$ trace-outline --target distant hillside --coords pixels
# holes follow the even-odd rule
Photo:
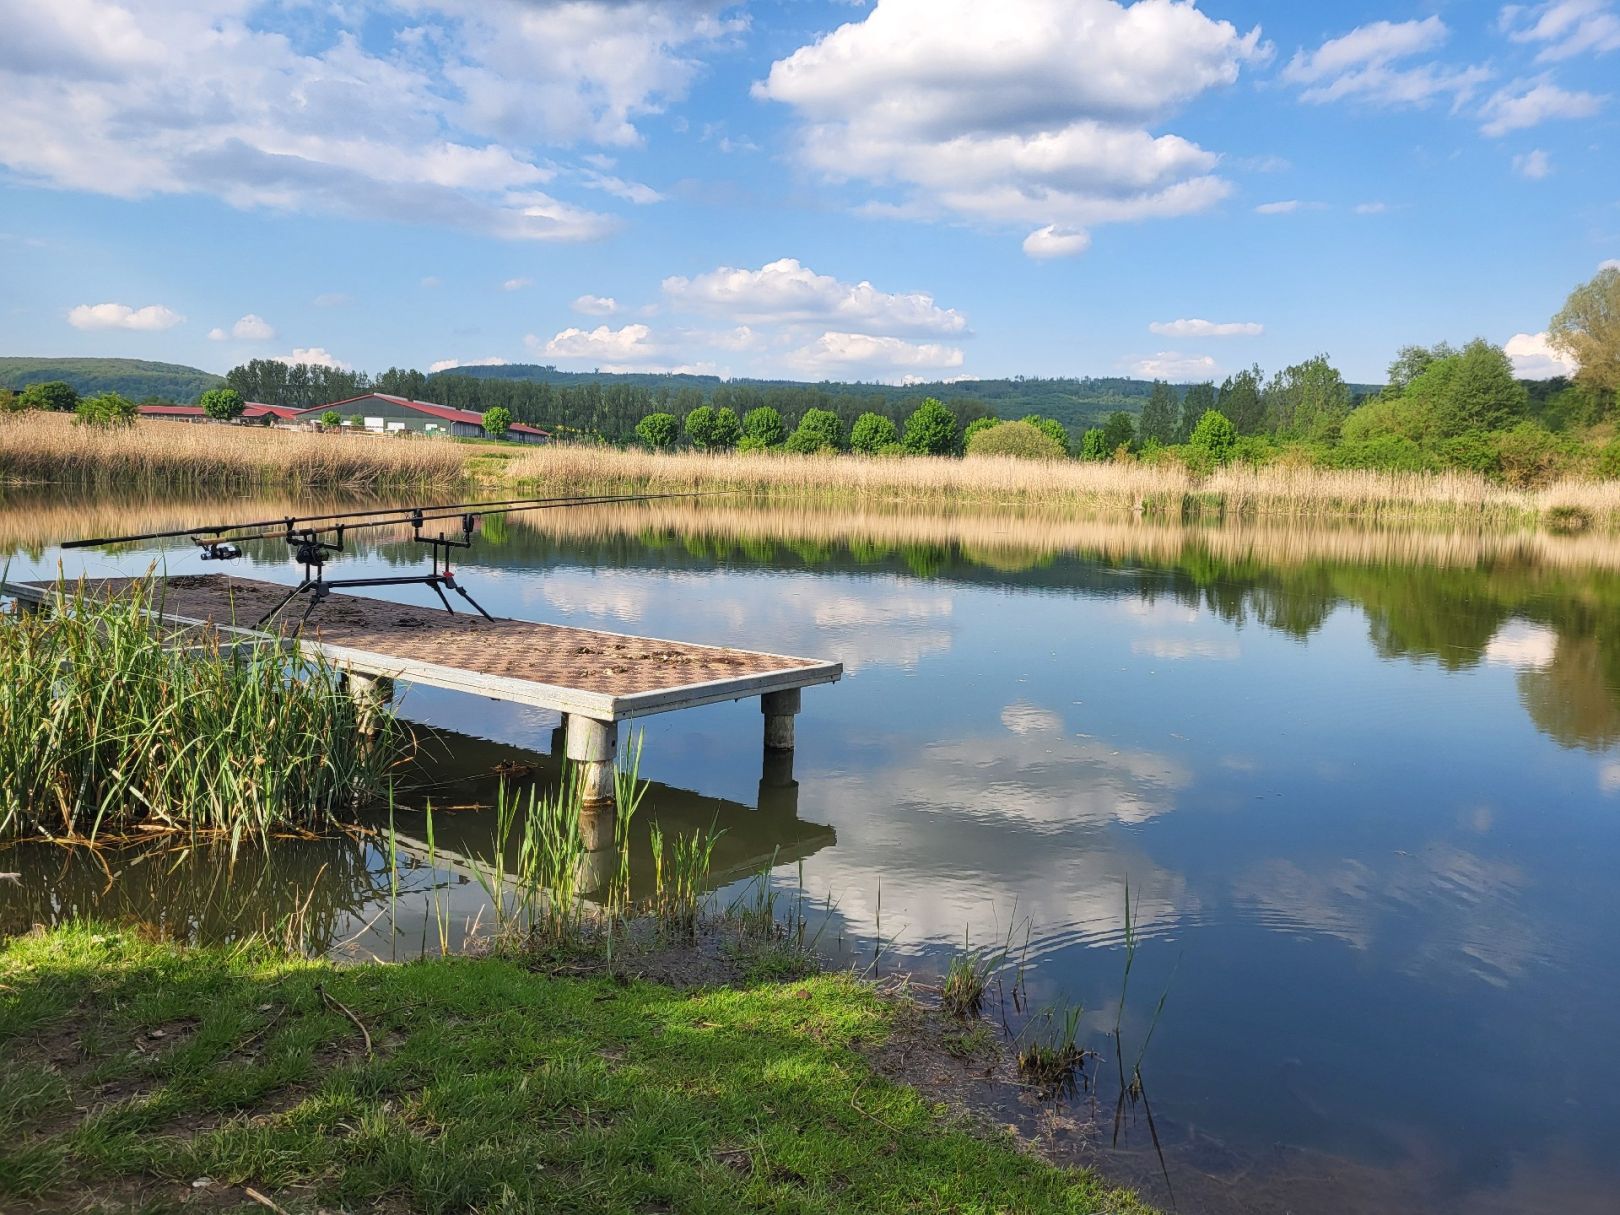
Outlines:
[[[192,403],[203,391],[224,384],[224,378],[189,366],[133,359],[111,358],[44,358],[0,357],[0,387],[20,389],[34,383],[59,380],[69,383],[82,395],[116,392],[136,402],[152,397],[178,403]]]

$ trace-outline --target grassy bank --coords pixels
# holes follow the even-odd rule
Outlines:
[[[230,427],[143,420],[128,428],[106,429],[77,425],[70,415],[34,411],[0,416],[0,483],[56,483],[124,487],[146,483],[235,489],[272,487],[311,489],[449,488],[463,479],[465,456],[460,444],[396,441],[382,436],[317,434],[256,427]]]
[[[455,959],[344,968],[289,958],[257,945],[191,950],[107,928],[77,925],[14,939],[0,946],[0,1112],[13,1130],[0,1141],[0,1207],[251,1210],[570,1211],[590,1212],[1145,1211],[1088,1173],[1056,1168],[1019,1151],[1010,1140],[974,1134],[911,1091],[875,1075],[862,1053],[891,1034],[896,1007],[845,976],[713,991],[551,976],[506,961]]]
[[[1353,519],[1370,522],[1453,523],[1494,527],[1550,524],[1574,527],[1620,527],[1620,481],[1565,482],[1535,491],[1507,489],[1473,473],[1399,473],[1274,465],[1262,468],[1231,464],[1202,477],[1181,466],[1130,462],[1034,461],[1003,457],[835,457],[764,453],[713,455],[693,452],[657,453],[561,446],[520,452],[502,464],[501,474],[509,483],[603,490],[691,491],[723,489],[783,501],[895,503],[932,507],[956,504],[1029,507],[1080,514],[1139,512],[1173,518]]]

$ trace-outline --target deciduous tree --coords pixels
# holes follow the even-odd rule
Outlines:
[[[1552,320],[1548,332],[1549,345],[1578,362],[1577,383],[1613,402],[1620,393],[1620,268],[1608,265],[1591,280],[1573,291],[1560,311]]]
[[[1156,442],[1161,445],[1174,443],[1180,419],[1177,400],[1174,391],[1168,383],[1162,380],[1155,380],[1148,400],[1141,412],[1138,432],[1143,443]]]
[[[893,421],[882,414],[868,412],[862,414],[855,422],[850,433],[850,446],[853,451],[869,454],[873,454],[899,441],[898,431]]]
[[[926,398],[907,419],[902,442],[907,451],[914,454],[944,455],[953,453],[957,448],[958,428],[955,414],[936,398]]]
[[[651,449],[657,451],[665,451],[674,445],[679,435],[679,423],[674,415],[666,412],[656,412],[643,417],[635,427],[638,437]]]
[[[484,411],[482,418],[483,429],[492,438],[502,438],[507,432],[512,424],[513,418],[510,410],[503,406],[494,406]]]
[[[207,417],[217,421],[230,421],[241,416],[245,408],[245,402],[240,394],[232,387],[209,389],[200,395],[199,403]]]

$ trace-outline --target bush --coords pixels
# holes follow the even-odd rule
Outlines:
[[[1102,428],[1092,428],[1085,431],[1082,437],[1080,453],[1080,458],[1084,460],[1101,461],[1107,458],[1108,452],[1106,445],[1105,433]]]
[[[769,443],[755,435],[745,434],[738,444],[736,451],[740,453],[758,453],[773,450],[775,445]]]
[[[1511,430],[1496,434],[1495,440],[1501,476],[1508,484],[1520,488],[1539,488],[1565,474],[1575,454],[1573,445],[1534,423],[1522,422]]]
[[[655,451],[662,451],[672,447],[678,438],[679,424],[675,416],[666,412],[657,412],[646,416],[639,421],[635,428],[637,435],[646,446]]]
[[[1620,438],[1616,438],[1603,447],[1599,452],[1596,461],[1595,470],[1598,476],[1609,479],[1620,478]]]
[[[1436,464],[1435,460],[1410,438],[1392,434],[1385,434],[1376,438],[1345,442],[1322,453],[1321,463],[1329,468],[1414,472],[1432,470]]]
[[[1010,456],[1022,459],[1056,460],[1065,458],[1066,453],[1061,445],[1045,430],[1028,421],[1016,421],[981,430],[972,436],[967,448],[968,455],[991,456]]]
[[[902,441],[907,451],[914,454],[947,455],[957,450],[958,430],[955,416],[949,408],[935,398],[926,398],[907,419]]]
[[[742,435],[741,424],[734,411],[728,407],[716,408],[703,404],[687,414],[684,423],[685,429],[694,446],[703,451],[725,451],[735,447]]]
[[[887,447],[898,443],[898,431],[893,421],[886,416],[867,411],[858,417],[850,431],[850,446],[853,451],[874,455]]]
[[[207,390],[200,395],[199,404],[208,418],[218,421],[230,421],[241,416],[245,408],[245,403],[241,395],[234,389],[226,387]]]
[[[1067,428],[1060,422],[1055,419],[1032,414],[1025,417],[1022,421],[1031,424],[1053,439],[1060,447],[1064,456],[1070,455],[1071,449],[1071,437]]]
[[[788,439],[786,444],[789,451],[806,454],[827,450],[839,450],[842,442],[842,425],[836,414],[831,411],[822,409],[810,409],[803,415],[798,426]]]
[[[783,444],[786,432],[782,417],[776,409],[768,406],[761,406],[747,411],[740,420],[744,438],[741,447],[745,450],[760,450]],[[754,441],[753,446],[748,445],[750,440]]]
[[[132,426],[138,414],[135,404],[117,393],[105,393],[80,400],[75,410],[77,423],[104,429]]]
[[[965,450],[969,448],[975,435],[1000,424],[1001,418],[988,416],[974,419],[964,429],[962,433],[963,446]]]
[[[336,410],[328,409],[321,415],[319,420],[322,426],[329,428],[337,428],[341,426],[343,419],[341,414]]]
[[[24,388],[18,400],[18,407],[23,410],[39,409],[60,412],[76,412],[80,399],[76,390],[64,381],[48,381],[29,385]]]
[[[1226,463],[1236,443],[1237,436],[1232,422],[1217,410],[1207,410],[1196,425],[1189,440],[1189,446],[1200,449],[1208,453],[1216,463]]]
[[[1256,435],[1247,435],[1239,437],[1229,453],[1229,461],[1242,463],[1259,468],[1271,463],[1277,459],[1278,449],[1268,436]]]
[[[1484,475],[1493,476],[1500,472],[1500,463],[1494,436],[1482,431],[1469,431],[1442,441],[1437,448],[1437,456],[1443,467],[1475,472]]]

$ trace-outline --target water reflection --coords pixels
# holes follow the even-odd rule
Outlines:
[[[1606,1211],[1620,1187],[1620,1065],[1610,1041],[1620,970],[1609,932],[1620,913],[1620,546],[1608,538],[1280,527],[1209,529],[1138,521],[663,505],[512,517],[462,563],[473,592],[499,613],[843,659],[847,682],[805,695],[796,773],[761,771],[757,705],[720,705],[647,720],[646,765],[667,830],[722,825],[721,881],[771,863],[836,908],[833,932],[864,966],[879,930],[899,963],[930,968],[969,931],[984,943],[1029,917],[1029,984],[1036,1001],[1082,1001],[1094,1035],[1112,1027],[1120,985],[1123,888],[1129,883],[1142,940],[1125,1038],[1139,1042],[1159,992],[1170,991],[1147,1066],[1182,1210],[1535,1210],[1555,1192],[1564,1211]],[[316,886],[330,940],[379,956],[432,938],[422,902],[437,890],[464,927],[483,895],[454,862],[411,871],[413,905],[396,938],[373,920],[386,905],[373,838],[279,848],[249,888],[279,893],[216,918],[138,874],[119,913],[167,896],[176,930],[212,935],[277,917]],[[413,688],[404,713],[453,739],[425,788],[404,793],[396,821],[415,840],[431,792],[438,846],[457,857],[488,853],[488,815],[468,807],[493,801],[493,763],[516,753],[546,780],[554,716]],[[67,504],[44,499],[0,508],[0,535],[20,567],[54,568],[53,537],[195,518],[193,504]],[[100,867],[33,851],[22,894],[0,889],[8,925],[113,903]],[[146,862],[187,889],[209,891],[210,863],[171,855]],[[410,547],[381,536],[354,564],[379,568],[416,563]],[[91,572],[139,572],[157,550],[89,555]],[[262,544],[237,572],[286,579],[285,550]],[[1115,1163],[1131,1169],[1139,1143],[1128,1139]],[[184,573],[195,555],[175,547],[166,556]]]

